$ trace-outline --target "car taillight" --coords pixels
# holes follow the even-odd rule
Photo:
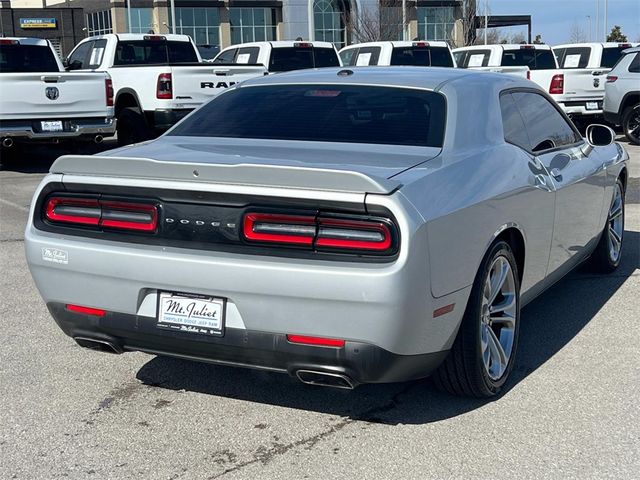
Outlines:
[[[564,94],[564,74],[555,74],[552,78],[550,85],[549,92],[551,94]]]
[[[0,39],[0,45],[15,45],[19,44],[19,41],[17,40],[4,39]]]
[[[294,45],[295,48],[310,48],[313,46],[312,43],[308,42],[295,42]]]
[[[614,75],[608,75],[606,78],[606,83],[615,83],[613,82],[617,81],[618,77]]]
[[[157,82],[157,86],[156,95],[157,99],[173,99],[172,86],[172,73],[161,73],[158,77]]]
[[[420,48],[425,48],[429,47],[430,44],[427,42],[413,42],[412,45],[413,47]]]
[[[54,224],[65,224],[71,226],[99,227],[110,229],[144,232],[156,232],[158,213],[156,205],[150,204],[113,201],[105,201],[97,199],[91,199],[68,197],[54,197],[47,199],[44,211],[45,219]]]
[[[320,250],[361,251],[375,253],[391,253],[394,241],[394,236],[391,230],[391,222],[385,219],[338,218],[319,216],[260,213],[248,213],[244,216],[243,225],[244,239],[251,242],[263,242],[287,245],[312,246]]]
[[[113,84],[111,79],[105,79],[105,83],[106,105],[109,106],[114,106],[114,93]]]

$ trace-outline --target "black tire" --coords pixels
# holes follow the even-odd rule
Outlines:
[[[485,256],[475,279],[470,296],[458,333],[448,357],[433,375],[434,382],[437,387],[454,395],[484,398],[492,397],[500,393],[509,376],[515,361],[519,333],[520,313],[520,287],[516,261],[509,245],[505,241],[495,241]],[[483,291],[490,272],[490,268],[498,257],[506,259],[513,273],[515,297],[515,325],[513,335],[513,341],[508,361],[503,374],[498,379],[491,379],[482,359],[481,334],[481,325],[483,314]]]
[[[624,185],[619,177],[614,188],[614,193],[606,221],[599,241],[589,261],[593,270],[600,273],[611,273],[617,269],[621,261],[623,251],[624,241],[625,197]],[[610,227],[613,221],[612,217],[617,211],[617,207],[614,212],[614,208],[616,201],[616,192],[618,188],[621,192],[620,207],[620,218],[621,222],[620,235],[620,248],[616,257],[611,250],[612,234]]]
[[[138,108],[129,107],[121,110],[117,116],[117,124],[116,128],[118,145],[123,146],[144,141],[151,138],[151,133],[148,127],[143,114]]]
[[[629,142],[636,145],[640,145],[640,103],[626,109],[623,114],[622,121],[622,128],[625,135]]]

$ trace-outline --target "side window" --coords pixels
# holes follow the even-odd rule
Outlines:
[[[232,49],[226,50],[220,53],[216,58],[213,63],[220,64],[229,64],[234,63],[234,61],[237,50],[238,49],[234,48]]]
[[[530,151],[535,153],[550,149],[574,144],[582,139],[576,132],[549,100],[540,94],[531,92],[513,92],[512,96],[524,122],[531,146]]]
[[[628,72],[633,73],[640,73],[640,54],[636,53],[634,58],[630,64],[628,68]]]
[[[484,67],[488,66],[490,56],[491,52],[488,50],[474,50],[468,52],[468,54],[465,65],[464,64],[465,68],[470,67]]]
[[[105,50],[107,42],[106,40],[98,40],[93,43],[89,57],[88,64],[88,68],[92,69],[96,69],[101,65]]]
[[[343,66],[351,66],[354,59],[357,55],[356,55],[359,49],[357,48],[351,48],[353,49],[349,49],[341,51],[339,55],[340,55],[341,61]]]
[[[500,96],[500,103],[504,133],[504,138],[506,142],[513,144],[530,152],[531,148],[530,143],[523,120],[512,96],[509,92]]]
[[[253,64],[257,63],[259,52],[259,47],[247,47],[238,49],[238,53],[234,63],[243,64]]]
[[[454,59],[456,63],[456,66],[460,68],[466,68],[465,65],[465,58],[467,54],[467,51],[461,51],[459,52],[453,52]]]
[[[71,70],[76,70],[88,68],[88,62],[87,57],[92,46],[94,42],[89,41],[79,45],[71,54],[68,58],[68,68]]]
[[[379,47],[363,47],[359,49],[355,63],[356,66],[374,66],[378,64],[381,48]]]

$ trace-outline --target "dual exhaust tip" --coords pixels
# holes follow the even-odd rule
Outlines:
[[[358,384],[345,374],[304,369],[295,371],[296,377],[303,383],[310,385],[330,387],[350,390],[354,389]],[[124,352],[122,348],[115,344],[106,340],[97,339],[82,337],[74,337],[74,340],[82,347],[98,351],[114,354],[120,354]]]

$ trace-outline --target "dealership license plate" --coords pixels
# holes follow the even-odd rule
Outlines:
[[[63,131],[63,125],[62,121],[41,121],[41,128],[43,132],[58,132]]]
[[[589,110],[597,110],[598,108],[598,102],[587,102],[586,105],[586,109]]]
[[[225,299],[206,296],[167,292],[160,292],[158,297],[157,328],[207,335],[222,335],[224,327]]]

